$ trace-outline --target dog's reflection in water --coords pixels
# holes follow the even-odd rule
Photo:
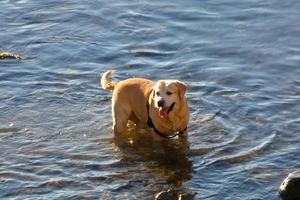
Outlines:
[[[184,182],[192,178],[192,163],[187,156],[189,148],[189,145],[186,137],[180,138],[168,139],[162,138],[158,135],[149,130],[141,130],[133,128],[125,133],[119,134],[114,136],[113,142],[116,146],[123,154],[125,158],[133,161],[131,162],[140,161],[145,162],[145,166],[147,166],[151,172],[158,175],[167,181],[167,183],[178,186],[181,186],[183,182]]]

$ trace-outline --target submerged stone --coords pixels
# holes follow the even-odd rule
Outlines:
[[[287,200],[299,200],[300,198],[300,170],[299,170],[289,174],[284,180],[281,185],[279,189],[279,194],[282,199]]]

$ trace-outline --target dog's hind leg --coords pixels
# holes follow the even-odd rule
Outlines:
[[[113,102],[112,109],[113,125],[113,129],[115,134],[119,134],[123,132],[127,129],[127,124],[129,117],[131,113],[131,110],[127,107],[123,105],[119,104],[116,101],[114,104]]]

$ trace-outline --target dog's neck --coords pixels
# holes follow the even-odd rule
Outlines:
[[[168,114],[165,118],[161,118],[159,115],[159,109],[155,106],[155,102],[152,100],[150,100],[150,105],[149,114],[153,122],[153,124],[160,132],[165,133],[172,133],[180,131],[182,131],[186,128],[187,124],[187,122],[183,121],[184,117],[184,116],[188,115],[188,110],[183,107],[186,106],[187,108],[187,103],[185,98],[183,98],[180,103],[175,103],[173,110],[168,113]]]

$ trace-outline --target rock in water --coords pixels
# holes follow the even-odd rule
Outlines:
[[[19,60],[23,58],[18,54],[13,53],[9,52],[0,52],[0,59],[15,59]]]
[[[287,200],[300,200],[300,170],[299,170],[289,174],[284,180],[281,185],[279,189],[279,194],[282,199]]]
[[[162,191],[156,194],[155,199],[156,200],[193,200],[196,194],[196,192],[191,191],[187,190],[177,189],[170,189],[166,191]]]
[[[171,189],[170,189],[166,191],[162,191],[157,194],[156,193],[155,200],[173,200],[177,199],[176,195],[177,197],[176,191],[175,191]]]

